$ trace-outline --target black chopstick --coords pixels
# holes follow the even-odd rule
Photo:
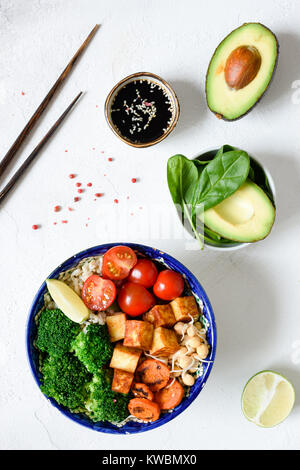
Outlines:
[[[0,179],[3,174],[6,168],[13,159],[13,158],[25,139],[30,133],[33,127],[36,123],[59,87],[67,77],[73,68],[74,65],[91,40],[98,29],[100,25],[96,24],[93,29],[85,40],[72,58],[46,96],[34,113],[11,147],[10,148],[0,163]]]
[[[84,92],[80,92],[72,102],[58,119],[39,143],[32,152],[23,163],[10,180],[7,184],[0,192],[0,204],[14,186],[18,180],[23,174],[27,168],[32,162],[36,157],[66,117],[83,93]]]

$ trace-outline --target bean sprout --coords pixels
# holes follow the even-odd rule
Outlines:
[[[191,318],[191,321],[185,324],[184,324],[182,333],[181,342],[184,340],[185,333],[188,328],[188,327],[193,325],[195,320],[194,319],[192,315],[190,314],[187,315]]]
[[[194,358],[192,358],[192,362],[193,363],[189,364],[189,366],[184,369],[183,370],[181,376],[183,377],[187,372],[189,370],[192,368],[193,368],[195,362]]]
[[[189,354],[193,351],[194,347],[193,349],[190,345],[186,345],[187,351],[184,355],[184,356]]]
[[[213,363],[213,361],[202,359],[198,356],[194,356],[194,358],[201,362],[208,363]]]
[[[175,362],[175,358],[177,357],[180,351],[180,349],[174,353],[172,357],[172,364],[171,362],[172,366],[172,371],[174,368]]]
[[[198,332],[197,330],[196,335],[199,337],[203,340],[205,344],[208,344],[207,340],[205,335],[201,334],[199,330]]]
[[[172,382],[165,387],[167,389],[171,387],[174,383],[176,379],[174,377],[172,381]]]
[[[182,332],[181,341],[180,339],[181,343],[184,339],[185,333],[188,327],[188,324],[184,324]]]
[[[168,360],[167,358],[160,358],[156,356],[149,354],[145,352],[144,351],[144,355],[151,358],[159,361],[165,364],[167,364]]]

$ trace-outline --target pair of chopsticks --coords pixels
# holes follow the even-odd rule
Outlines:
[[[70,73],[78,59],[86,48],[100,26],[97,24],[93,29],[77,51],[61,74],[44,99],[34,113],[24,128],[6,154],[0,163],[0,180],[8,165],[11,163],[15,155],[30,132],[39,119],[58,89]],[[27,168],[33,161],[55,132],[77,102],[83,93],[84,92],[80,92],[54,124],[17,171],[6,185],[0,192],[0,204],[11,190]]]

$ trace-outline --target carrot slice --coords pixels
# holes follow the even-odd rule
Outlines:
[[[146,359],[137,369],[137,374],[141,382],[145,383],[149,387],[152,392],[155,392],[165,387],[169,381],[170,375],[170,371],[168,367],[163,363],[157,360],[153,359]]]
[[[136,417],[141,420],[150,422],[155,421],[159,419],[160,413],[160,409],[158,404],[144,398],[135,398],[130,400],[128,407],[130,414]]]
[[[155,393],[154,399],[161,409],[162,410],[169,410],[174,408],[180,404],[183,398],[184,394],[184,390],[181,384],[176,380],[172,383],[173,379],[171,379],[168,384],[165,388]]]
[[[141,398],[145,398],[150,400],[153,401],[154,395],[147,385],[143,383],[140,383],[134,382],[131,388],[132,392],[135,397]]]

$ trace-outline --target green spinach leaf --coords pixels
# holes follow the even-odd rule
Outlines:
[[[192,161],[188,159],[182,155],[178,154],[173,156],[168,160],[167,169],[167,177],[169,189],[174,203],[181,205],[183,211],[183,203],[191,203],[194,194],[195,184],[198,180],[198,172],[197,168]]]
[[[190,224],[197,239],[203,248],[203,241],[202,243],[203,236],[199,234],[196,225],[197,223],[195,209],[193,204],[195,191],[196,191],[200,173],[199,173],[195,163],[182,155],[178,154],[170,158],[167,165],[167,177],[169,189],[174,203],[176,205],[180,205],[181,209],[182,222],[184,223],[184,218],[186,217]]]
[[[204,211],[215,206],[233,194],[246,180],[249,172],[250,164],[249,156],[245,151],[235,150],[222,153],[221,152],[208,164],[207,164],[201,173],[197,187],[197,189],[193,196],[193,204],[198,206],[202,205]]]

